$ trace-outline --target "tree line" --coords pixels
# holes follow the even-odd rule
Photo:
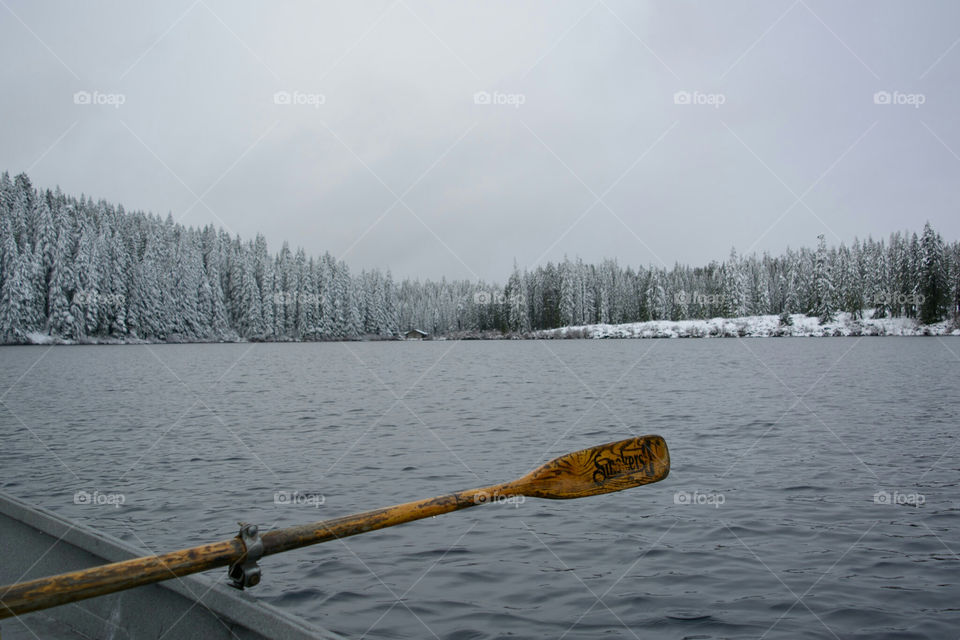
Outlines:
[[[263,235],[247,241],[214,227],[193,228],[144,212],[130,212],[106,202],[34,188],[27,174],[0,176],[0,343],[28,342],[31,332],[80,341],[87,339],[202,340],[315,340],[393,337],[412,327],[432,333],[466,336],[483,332],[518,333],[573,325],[777,314],[787,323],[792,312],[815,315],[826,321],[842,310],[854,316],[908,316],[927,324],[956,316],[960,310],[960,241],[947,244],[927,223],[921,234],[893,232],[888,240],[855,240],[851,246],[828,247],[822,235],[814,248],[789,249],[782,255],[739,256],[734,249],[726,260],[698,267],[621,266],[612,259],[595,265],[569,259],[521,271],[516,265],[505,284],[459,280],[395,281],[389,271],[367,270],[355,273],[328,253],[316,258],[286,244],[271,254]]]

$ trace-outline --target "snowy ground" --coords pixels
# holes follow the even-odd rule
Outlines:
[[[547,339],[578,338],[652,338],[701,337],[774,337],[791,336],[796,337],[859,336],[863,335],[880,336],[960,335],[960,329],[955,328],[952,322],[946,321],[931,325],[921,325],[911,318],[887,318],[852,320],[849,313],[839,313],[834,321],[821,325],[818,318],[797,314],[791,315],[792,325],[781,326],[778,315],[751,316],[734,318],[715,318],[707,320],[653,321],[613,325],[601,324],[569,327],[533,332],[530,337]]]
[[[781,326],[778,315],[771,315],[675,321],[664,320],[622,324],[596,324],[535,331],[524,335],[493,332],[467,332],[434,337],[435,340],[482,339],[507,339],[646,338],[737,337],[825,337],[848,336],[898,336],[947,335],[960,336],[960,330],[951,320],[929,325],[922,325],[910,318],[868,318],[853,320],[848,313],[842,312],[831,322],[821,325],[818,318],[797,314],[791,315],[792,325]],[[26,337],[30,344],[148,344],[154,341],[131,338],[85,338],[79,341],[66,340],[41,333],[29,333]],[[360,340],[385,339],[379,336],[354,338]],[[175,337],[165,342],[185,342]]]
[[[161,342],[154,340],[147,340],[131,337],[124,338],[108,337],[85,337],[79,340],[75,340],[67,339],[39,332],[30,332],[25,335],[28,344],[39,345],[49,345],[106,344],[110,345],[129,344],[149,344]],[[175,339],[164,341],[166,342],[177,343],[184,342],[183,340]]]

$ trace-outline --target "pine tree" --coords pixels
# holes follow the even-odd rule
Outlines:
[[[336,272],[335,263],[328,251],[321,260],[320,269],[320,280],[318,284],[318,290],[320,313],[320,323],[319,332],[322,338],[327,339],[336,337],[335,315],[336,311],[334,284]]]
[[[651,275],[647,292],[648,304],[651,320],[659,320],[668,318],[667,297],[665,284],[666,276],[660,269],[653,269]]]
[[[592,272],[591,268],[586,265],[578,257],[576,272],[575,295],[575,303],[574,305],[575,315],[573,319],[575,325],[583,325],[594,321],[596,317],[596,307],[597,307],[594,288],[590,283]]]
[[[201,291],[209,291],[209,305],[201,304],[201,309],[205,310],[205,325],[210,328],[211,337],[224,339],[228,332],[227,314],[225,305],[221,271],[222,267],[222,253],[220,237],[212,226],[208,226],[204,229],[202,238],[203,252],[203,265],[206,284],[201,283]],[[202,301],[205,296],[201,296]]]
[[[103,300],[100,285],[100,253],[97,238],[97,230],[93,228],[91,220],[86,220],[81,228],[76,261],[79,284],[79,290],[73,295],[72,306],[78,309],[77,315],[81,320],[79,325],[83,336],[96,336],[99,332],[99,308]]]
[[[890,302],[888,298],[890,273],[886,250],[882,242],[871,242],[869,251],[870,261],[866,270],[869,280],[869,284],[867,289],[869,304],[873,306],[873,318],[883,318],[891,311]]]
[[[386,316],[385,335],[396,336],[400,334],[400,305],[398,299],[399,293],[393,280],[392,273],[388,270],[385,277],[385,302]]]
[[[842,301],[842,309],[850,313],[853,319],[862,319],[863,299],[863,287],[861,274],[859,269],[860,253],[859,243],[855,242],[853,250],[848,249],[842,243],[838,255],[837,269],[839,286],[838,287],[838,299]]]
[[[525,332],[530,330],[529,316],[526,308],[527,294],[524,277],[520,274],[516,260],[505,291],[508,305],[508,325],[510,330],[514,332]]]
[[[721,294],[723,302],[723,315],[727,317],[738,317],[746,315],[747,311],[745,306],[744,277],[741,261],[738,256],[735,248],[731,248],[729,259],[723,266],[723,276],[721,288]]]
[[[72,239],[74,235],[72,217],[58,208],[57,216],[60,222],[57,238],[56,254],[58,258],[53,264],[47,297],[50,310],[47,324],[50,335],[70,339],[77,337],[80,331],[77,318],[73,313],[71,301],[76,292],[78,285],[75,269]]]
[[[820,234],[818,238],[818,245],[814,263],[813,281],[814,297],[814,306],[810,314],[818,317],[822,325],[833,320],[835,307],[834,303],[835,295],[833,272],[827,251],[824,235]]]
[[[906,307],[908,317],[915,318],[919,312],[919,305],[917,302],[920,292],[920,272],[921,256],[919,239],[916,233],[912,233],[907,252],[908,262],[906,283],[904,288],[904,292],[907,297],[907,303]]]
[[[277,322],[278,333],[285,337],[293,337],[296,333],[296,316],[295,297],[299,288],[299,275],[296,271],[293,255],[287,242],[284,242],[278,255],[277,272],[277,284],[275,288],[279,294],[277,300],[276,311],[277,319],[283,317],[283,323]]]
[[[166,321],[162,318],[163,310],[162,290],[159,274],[163,267],[160,230],[159,225],[151,225],[146,231],[142,258],[135,270],[135,279],[130,288],[131,296],[130,304],[131,316],[128,321],[133,333],[140,338],[162,340],[166,338]]]
[[[308,309],[311,295],[311,285],[308,272],[306,255],[303,249],[298,249],[293,259],[291,279],[292,291],[291,298],[288,302],[288,313],[293,321],[291,337],[301,339],[310,332]]]
[[[242,255],[242,272],[240,290],[240,303],[241,315],[239,321],[239,332],[244,338],[261,339],[265,330],[262,311],[262,295],[256,279],[256,267],[251,244],[244,247]]]
[[[560,301],[559,306],[560,320],[561,326],[568,326],[579,324],[580,319],[576,307],[577,279],[576,268],[565,258],[560,267]],[[518,326],[522,324],[529,324],[529,319],[522,322],[511,316],[510,326]],[[515,259],[514,264],[514,273],[519,277],[517,264]],[[516,332],[521,329],[512,329]]]
[[[24,327],[28,313],[27,305],[28,283],[24,281],[25,275],[24,261],[21,256],[11,225],[4,225],[0,231],[0,247],[2,247],[2,272],[3,278],[0,284],[0,341],[7,343],[18,343],[26,341]]]
[[[920,245],[918,289],[922,300],[920,304],[919,317],[921,322],[925,324],[932,324],[940,321],[946,313],[948,294],[947,272],[942,239],[933,230],[928,221],[924,227],[922,238]]]
[[[127,287],[131,273],[129,261],[129,255],[123,241],[119,230],[115,230],[110,236],[109,249],[109,260],[110,264],[108,286],[108,295],[111,302],[106,326],[110,335],[121,337],[127,334],[127,307],[129,296]]]
[[[37,263],[36,299],[38,304],[36,312],[43,325],[51,313],[50,303],[48,295],[55,263],[60,259],[57,253],[57,229],[49,202],[52,195],[48,191],[46,195],[37,202],[37,212],[36,219],[38,223],[36,251]]]
[[[30,224],[33,218],[33,201],[35,196],[33,187],[29,178],[24,172],[15,177],[12,192],[12,200],[10,213],[11,217],[10,230],[21,254],[32,250],[33,228]]]
[[[242,335],[241,328],[241,319],[244,313],[242,302],[244,292],[243,288],[245,271],[245,259],[241,237],[237,236],[229,242],[228,261],[226,267],[226,277],[225,300],[230,325],[237,331],[238,335]]]
[[[210,330],[202,320],[203,313],[199,298],[202,284],[206,284],[203,269],[202,252],[196,241],[194,233],[190,231],[180,234],[177,250],[176,286],[180,320],[178,324],[181,332],[187,337],[195,339],[207,334]]]
[[[262,317],[262,328],[261,337],[266,339],[273,336],[275,327],[274,316],[274,277],[273,262],[268,251],[266,240],[261,234],[257,234],[253,247],[253,254],[255,278],[258,289],[261,293],[260,306]]]
[[[950,314],[954,320],[954,325],[960,327],[960,241],[957,241],[952,244],[950,267],[951,295]]]
[[[320,318],[318,285],[319,279],[319,267],[317,262],[311,257],[308,262],[303,278],[303,282],[306,299],[302,301],[301,312],[299,323],[302,328],[301,335],[308,339],[316,339]]]

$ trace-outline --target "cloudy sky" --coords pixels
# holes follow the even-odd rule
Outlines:
[[[822,232],[832,244],[906,228],[919,230],[927,219],[949,240],[960,239],[960,3],[781,1],[727,2],[426,2],[411,0],[374,2],[246,3],[209,0],[158,2],[35,2],[0,0],[0,46],[4,55],[0,109],[0,170],[30,173],[34,183],[166,215],[189,225],[216,224],[247,239],[261,231],[275,251],[284,240],[315,255],[328,250],[355,267],[391,268],[396,277],[505,279],[515,259],[522,268],[577,255],[591,262],[610,256],[625,264],[701,264],[727,256],[729,250],[782,252],[787,246],[813,245]]]

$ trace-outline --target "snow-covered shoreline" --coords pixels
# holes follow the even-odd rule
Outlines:
[[[791,324],[782,324],[778,315],[770,315],[673,321],[665,320],[620,324],[595,324],[538,331],[531,333],[529,337],[543,339],[588,338],[594,339],[611,338],[704,338],[727,337],[828,337],[871,336],[960,336],[960,328],[956,328],[951,320],[929,325],[919,324],[915,319],[902,317],[892,318],[866,318],[854,320],[849,313],[840,312],[832,322],[820,324],[819,319],[801,314],[790,315]]]
[[[621,324],[596,324],[564,327],[521,334],[502,334],[498,332],[473,332],[436,336],[432,340],[570,339],[712,338],[737,337],[744,338],[791,337],[922,336],[960,336],[960,330],[951,320],[924,326],[912,318],[866,318],[854,320],[849,313],[840,312],[832,322],[820,324],[819,318],[793,313],[790,324],[781,324],[779,316],[771,315],[672,321],[662,320]],[[255,341],[242,339],[196,340],[173,338],[166,340],[145,340],[140,338],[86,337],[80,340],[68,340],[55,336],[33,332],[25,336],[30,345],[79,345],[239,343]],[[381,335],[346,339],[350,341],[394,341]],[[269,342],[298,342],[289,339]]]

